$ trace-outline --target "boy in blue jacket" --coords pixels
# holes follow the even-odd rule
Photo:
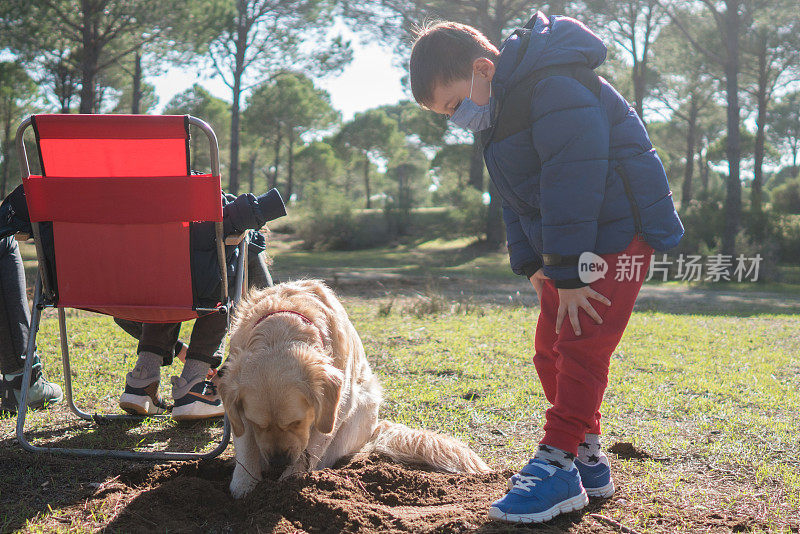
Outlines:
[[[600,408],[607,382],[610,357],[622,337],[654,251],[675,247],[684,233],[675,209],[664,170],[639,117],[621,95],[593,72],[606,58],[606,48],[598,37],[575,19],[537,13],[525,27],[514,32],[498,50],[476,28],[452,22],[437,23],[420,31],[410,57],[410,80],[415,101],[432,111],[449,116],[452,123],[482,134],[486,167],[502,199],[512,271],[530,279],[542,307],[536,329],[534,362],[548,402],[544,435],[533,458],[509,482],[510,492],[490,506],[489,517],[512,522],[540,522],[587,505],[589,496],[608,497],[615,491],[609,465],[600,443]],[[602,267],[597,255],[609,266],[604,277],[581,280],[579,269],[589,265],[585,258]]]

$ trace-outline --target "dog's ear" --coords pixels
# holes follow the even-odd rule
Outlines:
[[[238,384],[232,380],[229,372],[223,372],[223,376],[220,378],[218,388],[226,414],[231,425],[234,435],[238,437],[244,434],[244,426],[240,412],[240,404],[238,390]]]
[[[334,429],[338,407],[341,395],[341,391],[344,378],[342,371],[330,365],[324,365],[320,391],[317,392],[317,406],[315,426],[318,431],[324,434],[330,434]]]

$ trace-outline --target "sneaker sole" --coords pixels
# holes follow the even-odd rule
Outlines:
[[[612,478],[609,483],[604,486],[596,488],[590,488],[584,486],[588,497],[595,498],[609,498],[614,495],[615,491],[615,486]],[[507,485],[509,492],[513,487],[513,483],[511,479],[508,479]]]
[[[129,393],[123,393],[120,398],[119,403],[120,408],[132,415],[160,415],[166,412],[166,409],[156,406],[149,397],[145,396],[134,395]]]
[[[539,513],[523,514],[514,514],[502,512],[499,508],[494,507],[490,507],[488,516],[492,519],[511,523],[539,523],[548,521],[561,514],[579,510],[587,506],[589,501],[586,491],[582,491],[579,495],[556,504],[549,509]]]
[[[604,486],[597,488],[585,488],[586,492],[589,497],[600,498],[608,498],[614,495],[615,491],[614,483],[612,478],[609,483]]]
[[[201,407],[192,407],[192,405],[188,405],[184,407],[173,408],[172,414],[172,418],[177,421],[193,421],[197,420],[219,418],[224,415],[224,409],[205,404],[199,403]],[[208,406],[208,408],[204,408],[204,406]]]

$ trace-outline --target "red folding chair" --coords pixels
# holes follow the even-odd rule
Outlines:
[[[38,260],[38,269],[16,432],[21,446],[29,451],[91,456],[177,460],[215,457],[227,447],[230,431],[226,417],[220,445],[208,453],[83,449],[35,446],[25,439],[24,432],[29,382],[42,308],[57,307],[58,313],[66,401],[71,411],[84,420],[138,419],[142,416],[117,414],[93,415],[74,406],[64,308],[77,308],[142,322],[176,322],[192,319],[207,313],[228,313],[239,299],[246,280],[247,239],[238,239],[240,250],[234,297],[229,299],[223,233],[218,147],[215,134],[208,124],[191,116],[106,115],[36,115],[23,120],[17,131],[17,147]],[[214,220],[221,290],[217,306],[202,308],[192,286],[190,258],[190,223]],[[210,140],[211,174],[192,175],[189,166],[189,125],[198,126]],[[42,174],[31,176],[22,135],[29,125],[34,128]],[[52,239],[43,229],[44,222],[52,223]]]

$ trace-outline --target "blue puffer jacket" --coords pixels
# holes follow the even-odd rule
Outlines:
[[[586,251],[602,254],[623,251],[635,236],[635,214],[638,210],[643,236],[655,250],[665,250],[676,246],[683,234],[683,227],[674,208],[664,168],[649,139],[643,124],[633,109],[611,85],[602,79],[600,98],[571,76],[549,76],[536,83],[530,107],[530,128],[487,145],[483,153],[489,173],[503,200],[503,210],[512,269],[518,274],[535,272],[542,264],[542,254],[578,255]],[[492,82],[493,95],[500,101],[512,86],[536,70],[555,65],[582,64],[594,70],[605,60],[607,50],[599,38],[578,21],[565,17],[548,17],[538,12],[526,53],[519,59],[520,39],[515,33],[504,42]],[[577,264],[545,266],[543,272],[566,288],[578,278]],[[633,209],[629,196],[636,202],[637,210]],[[627,193],[623,177],[629,185]]]

